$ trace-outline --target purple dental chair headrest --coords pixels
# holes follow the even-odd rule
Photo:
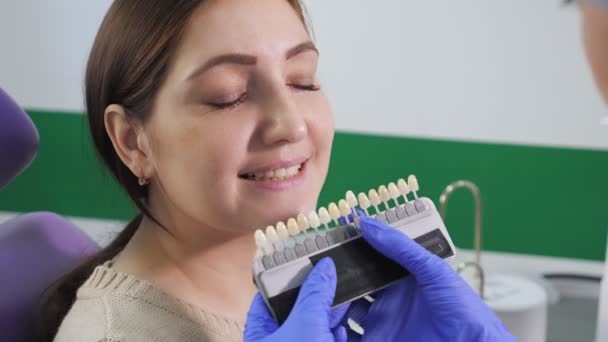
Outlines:
[[[0,88],[0,188],[4,187],[26,168],[32,161],[36,154],[39,142],[39,138],[38,133],[33,123],[27,114]]]
[[[47,212],[37,212],[17,216],[4,222],[0,221],[0,341],[20,342],[29,340],[29,334],[32,330],[31,319],[41,293],[50,285],[64,274],[70,271],[86,258],[99,250],[99,246],[76,226],[58,215]],[[0,189],[20,174],[31,162],[36,154],[39,140],[38,132],[26,113],[0,88]]]

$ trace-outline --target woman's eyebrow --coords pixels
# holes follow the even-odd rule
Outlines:
[[[256,56],[239,53],[229,53],[212,57],[212,58],[202,65],[194,70],[185,80],[188,81],[193,79],[210,69],[221,64],[253,65],[257,64],[257,58]],[[287,60],[295,56],[308,51],[313,51],[318,55],[319,53],[313,42],[307,41],[290,48],[285,55],[285,59]]]
[[[299,44],[288,50],[286,54],[286,60],[287,60],[301,53],[308,51],[312,51],[319,55],[319,51],[318,50],[312,41],[308,41]]]

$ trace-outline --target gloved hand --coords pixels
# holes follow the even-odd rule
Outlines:
[[[363,298],[351,304],[348,316],[360,324],[365,330],[363,337],[350,331],[349,341],[446,341],[455,342],[464,341],[469,342],[484,341],[516,341],[503,324],[472,289],[444,260],[429,252],[417,243],[395,229],[374,219],[361,216],[361,231],[364,238],[370,245],[411,272],[410,276],[396,284],[371,296],[375,299],[372,304]]]
[[[345,342],[347,338],[347,332],[344,326],[340,324],[349,306],[343,305],[332,310],[331,305],[334,299],[337,279],[335,266],[331,258],[324,258],[317,263],[302,285],[296,302],[290,314],[282,326],[279,326],[271,316],[260,293],[256,294],[249,311],[244,332],[244,342],[264,342],[285,341],[298,342],[302,341],[337,342]]]

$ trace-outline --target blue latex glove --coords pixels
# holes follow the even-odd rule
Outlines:
[[[277,323],[271,316],[260,293],[256,294],[249,311],[244,332],[244,342],[266,342],[283,341],[298,342],[303,341],[336,342],[343,342],[347,340],[347,332],[344,326],[340,325],[349,305],[343,305],[332,310],[331,305],[334,299],[337,280],[335,265],[330,258],[324,258],[317,263],[304,282],[301,288],[295,305],[283,325],[279,327]]]
[[[369,217],[361,217],[361,229],[363,237],[373,247],[411,272],[410,276],[389,288],[373,294],[374,302],[370,304],[365,298],[352,303],[348,316],[360,324],[365,330],[363,337],[353,332],[349,332],[349,340],[378,341],[446,341],[455,342],[464,341],[468,342],[485,341],[516,341],[503,324],[472,289],[444,260],[429,252],[404,234],[385,224]]]

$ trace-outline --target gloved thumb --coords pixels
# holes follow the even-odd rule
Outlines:
[[[335,295],[337,280],[335,265],[333,261],[329,258],[322,258],[315,266],[302,285],[293,309],[286,321],[286,325],[291,321],[307,322],[313,324],[318,327],[321,325],[325,328],[330,329],[330,318],[331,308]]]
[[[437,276],[441,275],[452,274],[451,269],[448,264],[438,257],[428,251],[423,247],[403,233],[394,228],[372,218],[366,217],[360,217],[360,223],[361,233],[365,240],[375,249],[390,259],[396,262],[413,274],[419,284],[431,284],[436,283]]]
[[[278,329],[278,325],[274,319],[271,316],[265,304],[261,294],[258,292],[255,296],[250,307],[247,317],[246,325],[244,331],[244,341],[256,341],[274,333]]]

